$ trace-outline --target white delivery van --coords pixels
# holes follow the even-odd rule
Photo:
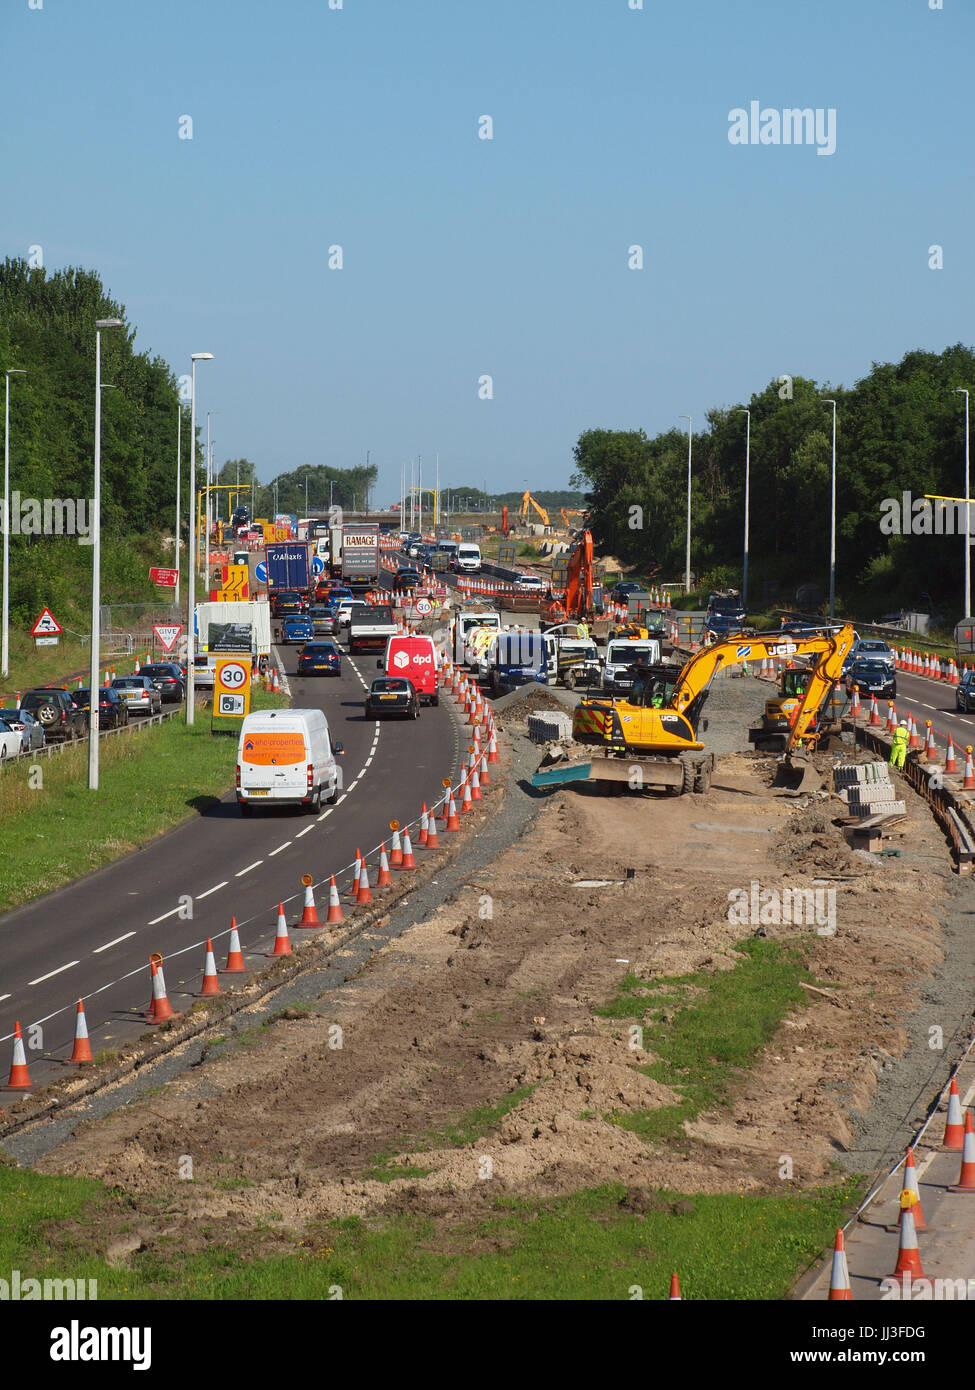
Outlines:
[[[459,543],[451,561],[452,568],[459,572],[480,572],[482,561],[479,545],[465,542]]]
[[[254,712],[244,717],[239,740],[236,779],[236,796],[242,815],[249,815],[254,806],[301,806],[317,814],[323,800],[335,803],[340,787],[340,777],[336,759],[343,751],[342,743],[333,743],[325,713],[318,709],[283,709]]]

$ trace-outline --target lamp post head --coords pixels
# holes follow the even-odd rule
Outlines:
[[[195,353],[191,354],[191,361],[208,360],[213,360],[213,353],[204,352],[202,353]]]
[[[118,318],[108,318],[95,321],[96,329],[102,329],[115,328],[124,326],[122,320]]]
[[[9,378],[10,375],[17,374],[26,374],[26,369],[7,369],[5,372],[5,376]]]

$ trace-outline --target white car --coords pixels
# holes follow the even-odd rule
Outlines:
[[[544,590],[546,586],[540,576],[533,574],[526,574],[524,573],[519,575],[515,581],[515,588],[524,592],[540,592]]]
[[[0,764],[10,758],[18,757],[22,750],[22,733],[18,730],[11,729],[9,725],[4,722],[0,721]]]

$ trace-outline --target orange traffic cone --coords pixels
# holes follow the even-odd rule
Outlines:
[[[77,1005],[75,1034],[72,1055],[69,1059],[71,1063],[80,1065],[94,1063],[94,1058],[91,1050],[83,1001],[79,999]]]
[[[317,912],[312,883],[306,883],[305,887],[303,915],[296,924],[299,927],[313,928],[321,925]]]
[[[920,747],[920,739],[917,730],[916,722],[913,715],[909,715],[910,722],[909,727],[909,749],[913,750]]]
[[[949,1151],[959,1151],[963,1148],[964,1136],[964,1124],[956,1075],[952,1075],[950,1083],[948,1109],[944,1134],[942,1142],[942,1148]]]
[[[367,863],[364,859],[360,861],[360,870],[356,900],[356,904],[368,904],[372,902],[372,897],[369,884]]]
[[[404,829],[403,836],[403,852],[401,870],[414,870],[417,868],[415,861],[408,829]]]
[[[483,787],[491,785],[491,780],[488,769],[487,760],[487,754],[481,751],[479,761],[479,772],[480,786]]]
[[[944,770],[946,774],[953,774],[957,773],[957,767],[953,742],[951,735],[949,731]]]
[[[424,848],[428,850],[440,849],[441,848],[437,833],[436,816],[434,812],[430,812],[428,819],[428,833]]]
[[[668,1301],[682,1301],[678,1277],[677,1273],[672,1273],[671,1277],[669,1298]]]
[[[850,708],[850,716],[855,720],[861,716],[861,710],[858,686],[854,686],[853,696]]]
[[[497,763],[499,759],[497,741],[496,735],[493,727],[492,727],[490,736],[488,752],[488,763]]]
[[[274,947],[270,955],[275,956],[289,955],[293,953],[288,932],[287,924],[282,903],[279,903]]]
[[[418,837],[418,844],[421,848],[426,846],[429,833],[429,816],[427,807],[424,801],[422,805],[420,821],[420,831]]]
[[[212,940],[207,938],[202,987],[200,993],[201,997],[221,995],[222,991],[219,985],[213,949]]]
[[[912,1209],[916,1231],[920,1232],[926,1229],[921,1203],[914,1155],[912,1147],[908,1147],[905,1162],[904,1188],[914,1194],[915,1200]]]
[[[236,918],[232,918],[227,962],[224,968],[224,973],[246,973],[246,967],[244,963],[240,945],[240,941],[236,923]]]
[[[390,867],[401,868],[403,863],[403,855],[402,844],[399,832],[399,822],[391,822],[392,834],[391,849],[389,857],[389,861]]]
[[[19,1021],[15,1021],[14,1030],[12,1063],[6,1090],[27,1090],[31,1088],[31,1084],[27,1067],[25,1050]]]
[[[337,887],[334,875],[330,875],[329,886],[329,905],[326,920],[327,924],[336,924],[344,921]]]
[[[847,1263],[843,1231],[839,1229],[836,1233],[829,1291],[828,1296],[828,1301],[847,1301],[852,1300],[852,1296]]]
[[[888,702],[888,714],[885,728],[887,733],[891,735],[898,726],[895,707],[893,702]]]
[[[901,1207],[899,1245],[897,1262],[894,1273],[895,1278],[907,1273],[913,1278],[923,1279],[925,1277],[921,1265],[912,1208],[910,1204]]]
[[[471,797],[474,801],[483,799],[480,784],[477,761],[475,759],[475,755],[471,754],[472,759],[468,774],[468,780],[470,784],[471,793]]]
[[[384,841],[380,847],[380,866],[376,885],[377,889],[388,887],[391,883],[391,876],[389,864]]]
[[[931,721],[926,721],[927,736],[926,734],[925,757],[928,762],[936,762],[938,757],[936,746],[934,742],[933,730]]]
[[[975,766],[973,766],[972,749],[970,745],[966,747],[966,764],[963,785],[963,790],[975,789]]]
[[[975,1193],[975,1127],[973,1123],[971,1111],[966,1111],[965,1116],[964,1139],[960,1175],[957,1183],[948,1188],[949,1192],[956,1193]]]
[[[173,1010],[168,999],[162,966],[152,961],[152,979],[153,995],[152,1012],[147,1021],[153,1024],[159,1024],[182,1016]]]
[[[871,699],[871,704],[869,718],[868,722],[870,726],[879,727],[881,722],[880,719],[876,696],[872,694]]]
[[[356,859],[354,872],[353,883],[348,895],[353,900],[357,899],[362,861],[361,851],[357,848],[356,851]]]
[[[463,796],[462,800],[461,813],[467,813],[473,811],[473,803],[469,781],[465,775],[462,784]]]

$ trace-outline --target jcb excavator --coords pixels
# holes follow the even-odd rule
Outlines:
[[[519,515],[522,522],[526,522],[530,513],[530,507],[534,509],[544,526],[550,526],[549,513],[531,496],[530,489],[523,493]]]
[[[820,734],[813,724],[841,674],[843,662],[854,641],[854,629],[847,625],[823,636],[720,641],[700,651],[680,669],[674,666],[633,666],[634,689],[624,699],[583,698],[573,715],[573,741],[593,745],[600,753],[587,761],[571,760],[568,752],[549,756],[532,780],[533,786],[588,779],[628,784],[632,790],[661,787],[677,795],[689,791],[704,792],[709,788],[714,760],[698,737],[698,728],[707,729],[700,718],[715,675],[725,667],[765,658],[803,655],[814,658],[786,742],[783,770],[792,775],[792,754],[798,749],[816,747]]]

